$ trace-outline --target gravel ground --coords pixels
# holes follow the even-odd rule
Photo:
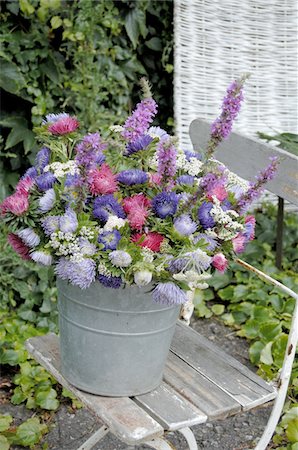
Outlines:
[[[253,448],[255,441],[260,437],[267,422],[271,411],[271,403],[269,405],[223,420],[192,427],[198,446],[199,450],[241,450]],[[50,432],[46,436],[44,440],[48,445],[48,450],[75,450],[87,440],[97,429],[100,425],[86,409],[79,410],[72,414],[66,405],[62,405],[57,413],[53,414],[49,421]],[[233,331],[215,319],[207,320],[193,319],[191,325],[194,329],[210,339],[225,351],[253,370],[248,358],[248,344],[245,339],[239,338]],[[18,423],[32,416],[32,411],[28,411],[24,406],[14,406],[3,400],[0,404],[0,412],[6,412],[12,414],[16,419]],[[127,446],[109,434],[92,450],[128,450],[132,448]],[[177,450],[184,450],[189,449],[184,439],[179,433],[168,433],[168,440],[174,445]],[[135,450],[149,449],[149,446],[135,446]],[[14,450],[24,448],[15,446]]]

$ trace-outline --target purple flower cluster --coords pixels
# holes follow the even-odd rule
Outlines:
[[[115,229],[112,231],[107,231],[100,234],[99,233],[98,239],[98,243],[103,244],[104,247],[103,250],[116,250],[118,244],[121,238],[121,234],[120,234],[119,230]]]
[[[207,245],[206,249],[210,251],[214,251],[218,244],[216,240],[210,236],[207,235],[203,233],[202,233],[195,235],[194,242],[195,244],[201,240],[203,240],[206,244]]]
[[[122,207],[115,198],[113,194],[107,194],[96,198],[94,202],[93,209],[93,213],[94,217],[105,223],[108,219],[110,214],[115,215],[120,218],[125,218],[125,213]]]
[[[130,185],[128,186],[139,184],[143,184],[147,182],[149,178],[148,174],[145,172],[141,170],[137,169],[132,169],[128,170],[125,170],[121,172],[117,175],[117,181],[125,185]]]
[[[203,159],[202,158],[201,154],[197,152],[193,152],[188,150],[185,150],[184,153],[186,157],[187,161],[190,161],[190,158],[195,158],[199,160]]]
[[[173,178],[176,173],[176,165],[177,151],[170,139],[167,140],[161,139],[157,146],[158,169],[158,173],[161,177],[164,182],[169,184],[169,188],[173,186]]]
[[[163,219],[169,216],[173,216],[176,212],[178,204],[178,196],[173,192],[167,193],[169,192],[160,192],[162,193],[156,195],[153,199],[152,201],[152,205],[153,209],[157,216]]]
[[[78,226],[78,222],[76,213],[70,208],[68,208],[65,213],[65,214],[60,217],[59,224],[60,231],[64,232],[65,233],[74,233],[76,230]]]
[[[167,282],[165,283],[159,283],[155,288],[152,293],[153,300],[158,303],[162,304],[171,305],[180,305],[187,302],[187,297],[184,291],[178,287],[175,283],[171,282]]]
[[[174,227],[176,231],[180,234],[184,236],[188,236],[195,232],[197,228],[197,225],[191,218],[188,214],[183,214],[174,220]]]
[[[194,183],[194,176],[188,175],[182,175],[178,177],[177,180],[176,180],[179,185],[188,185],[192,186]]]
[[[42,223],[42,227],[46,235],[50,236],[53,233],[59,230],[59,221],[60,217],[58,216],[48,216],[44,218],[43,218],[41,222]]]
[[[81,142],[75,147],[76,153],[75,161],[80,165],[86,168],[86,170],[90,170],[93,166],[97,165],[101,165],[105,160],[105,156],[102,152],[107,146],[107,144],[103,143],[99,133],[93,133],[85,136]]]
[[[27,169],[27,170],[21,178],[21,180],[25,179],[25,178],[29,177],[35,180],[38,174],[38,173],[35,167],[34,166]]]
[[[98,277],[99,282],[104,286],[108,288],[112,288],[116,289],[120,288],[122,284],[122,280],[121,277],[111,276],[106,276],[101,274]]]
[[[145,134],[157,111],[157,105],[155,101],[151,98],[145,98],[139,103],[136,108],[133,112],[131,116],[129,116],[124,125],[124,129],[121,134],[127,141],[134,142],[138,139]]]
[[[269,181],[273,179],[277,171],[278,166],[279,162],[279,158],[274,156],[270,158],[271,161],[269,165],[256,176],[256,182],[251,182],[248,191],[242,195],[238,201],[237,210],[239,210],[241,214],[245,213],[250,205],[254,200],[258,199],[264,190],[264,185]]]
[[[88,288],[95,279],[96,271],[96,264],[94,260],[86,258],[79,262],[74,262],[63,257],[59,259],[57,264],[55,268],[55,272],[57,276],[65,280],[69,281],[73,284],[80,287],[82,289]]]
[[[168,270],[173,274],[175,274],[180,272],[184,270],[188,262],[188,260],[184,258],[176,258],[178,259],[173,259],[169,261],[168,266]]]
[[[50,149],[46,147],[42,147],[42,148],[37,154],[35,158],[35,167],[38,172],[41,173],[47,164],[48,165],[50,162],[50,157],[51,153]]]
[[[210,213],[210,212],[213,207],[213,203],[211,202],[206,202],[204,201],[198,210],[198,218],[200,222],[200,223],[204,229],[212,228],[215,226],[215,222],[213,218]]]
[[[42,173],[42,174],[36,177],[36,182],[37,186],[41,191],[45,191],[53,187],[54,184],[57,180],[53,173],[49,171],[49,172]]]
[[[128,156],[139,151],[146,149],[152,141],[154,139],[148,134],[144,134],[146,135],[141,136],[136,140],[132,142],[127,144],[125,153],[123,154],[126,156]]]

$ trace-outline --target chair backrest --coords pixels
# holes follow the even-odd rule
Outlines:
[[[269,163],[269,156],[278,156],[281,160],[276,177],[266,185],[266,189],[273,193],[297,206],[298,204],[298,157],[295,155],[268,144],[263,143],[234,132],[230,136],[227,140],[222,142],[216,151],[215,158],[222,162],[232,171],[246,180],[253,180],[258,171],[266,167]],[[210,136],[210,123],[201,119],[195,119],[190,126],[190,137],[195,151],[203,152]]]

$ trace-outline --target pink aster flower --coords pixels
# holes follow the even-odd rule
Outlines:
[[[209,192],[208,191],[207,198],[212,201],[212,197],[214,196],[221,202],[227,198],[228,194],[224,186],[222,185],[216,185],[218,186],[214,186]]]
[[[132,236],[131,240],[139,245],[139,246],[148,248],[153,251],[155,252],[159,252],[160,251],[160,247],[164,239],[164,237],[160,234],[156,232],[149,232],[148,234],[136,233],[136,234]],[[145,238],[141,241],[143,242],[138,242],[143,237]]]
[[[18,193],[22,195],[27,195],[34,184],[34,178],[33,180],[30,176],[26,176],[26,177],[20,180],[17,184],[15,190]]]
[[[141,230],[144,225],[149,214],[148,208],[152,205],[150,201],[144,194],[137,194],[133,196],[125,198],[123,201],[123,208],[127,215],[128,222],[133,229]]]
[[[214,255],[212,259],[212,264],[219,272],[224,273],[228,266],[228,261],[224,255],[225,254],[219,253],[218,253]]]
[[[79,123],[77,119],[68,115],[66,115],[51,123],[48,127],[48,131],[53,134],[56,135],[64,135],[70,133],[74,131],[79,127]]]
[[[232,238],[233,251],[234,249],[235,253],[243,253],[245,249],[245,245],[247,241],[246,237],[243,234],[239,233],[233,240]]]
[[[29,207],[28,194],[26,195],[23,194],[18,192],[15,192],[15,193],[5,199],[0,205],[0,210],[2,214],[11,213],[17,216],[21,216],[23,214],[27,211]]]
[[[93,195],[105,194],[109,194],[113,193],[117,190],[118,186],[117,184],[116,177],[112,172],[111,168],[106,164],[102,164],[101,169],[93,169],[89,172],[89,176],[88,183],[89,181],[90,190]]]
[[[13,233],[9,233],[8,237],[8,241],[9,243],[16,253],[18,253],[20,257],[24,260],[30,260],[31,258],[29,254],[30,249],[29,248],[22,240],[20,237]]]
[[[160,174],[156,173],[149,173],[149,181],[150,185],[161,185],[162,180],[162,176]]]

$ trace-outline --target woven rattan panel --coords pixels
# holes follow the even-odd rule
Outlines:
[[[245,102],[234,130],[253,136],[258,131],[268,132],[283,131],[298,133],[297,56],[297,20],[298,4],[296,0],[175,0],[174,24],[175,30],[175,72],[174,83],[175,117],[178,136],[185,149],[191,147],[188,132],[190,122],[198,117],[213,121],[219,112],[220,102],[230,81],[244,72],[250,72],[251,76],[246,85]]]

